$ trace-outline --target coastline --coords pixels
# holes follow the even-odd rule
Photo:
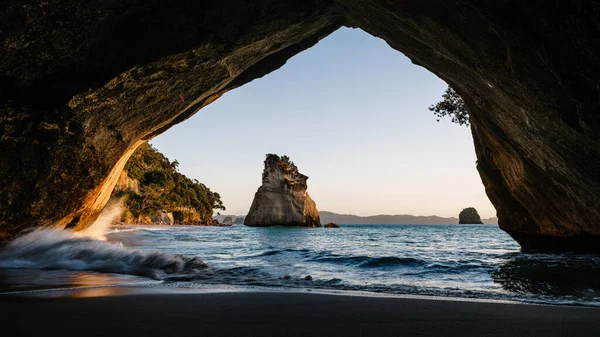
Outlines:
[[[128,336],[137,335],[151,336],[172,335],[242,336],[330,336],[334,335],[355,336],[397,336],[401,335],[436,336],[588,336],[600,328],[600,309],[595,308],[447,298],[368,296],[363,294],[327,293],[308,291],[256,291],[216,288],[188,290],[159,287],[131,287],[115,286],[60,290],[61,295],[52,297],[12,295],[0,297],[0,310],[5,313],[0,320],[8,326],[15,327],[20,335],[48,334],[65,336],[98,335]],[[33,318],[37,324],[30,324]]]
[[[210,227],[231,227],[233,224],[227,224],[221,223],[217,221],[216,223],[193,222],[185,223],[172,223],[160,222],[140,223],[112,222],[111,226],[119,227],[120,226],[187,226]]]

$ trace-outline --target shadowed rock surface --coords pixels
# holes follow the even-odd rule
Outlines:
[[[268,154],[264,162],[265,166],[262,177],[262,184],[256,193],[250,209],[244,220],[244,225],[251,226],[288,226],[321,227],[319,215],[315,202],[308,195],[306,182],[308,177],[300,173],[295,165],[285,156],[281,157],[273,154]]]
[[[337,224],[332,222],[330,222],[325,225],[323,226],[326,228],[339,228],[341,227]]]
[[[476,209],[472,207],[470,207],[462,210],[459,214],[459,224],[483,224],[479,215]]]
[[[289,58],[307,48],[342,25],[358,27],[387,41],[390,46],[442,78],[461,95],[468,107],[478,162],[477,166],[488,195],[498,213],[500,227],[516,239],[524,249],[600,251],[600,6],[599,1],[526,2],[514,0],[492,1],[409,1],[379,2],[363,0],[257,1],[224,0],[195,2],[185,1],[119,1],[85,2],[69,0],[44,1],[16,0],[0,3],[0,199],[0,234],[5,237],[29,227],[48,225],[84,229],[94,220],[108,199],[127,159],[138,145],[186,119],[224,93],[280,67]]]

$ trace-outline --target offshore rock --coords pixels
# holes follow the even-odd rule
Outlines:
[[[483,224],[479,215],[476,209],[472,207],[469,207],[462,210],[459,215],[459,224]]]
[[[330,222],[323,226],[326,228],[339,228],[341,227],[337,224],[333,222]]]
[[[264,163],[265,165],[262,177],[262,184],[256,193],[249,212],[244,221],[244,225],[251,226],[290,226],[317,227],[321,226],[319,215],[315,202],[308,195],[306,182],[308,177],[300,173],[295,165],[291,162],[287,156],[280,156],[273,154],[268,154]]]

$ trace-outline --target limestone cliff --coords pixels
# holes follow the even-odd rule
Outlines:
[[[113,193],[118,192],[130,192],[140,194],[139,180],[130,177],[127,171],[123,170],[120,175],[118,180],[114,188]]]
[[[16,0],[0,2],[0,181],[0,239],[25,229],[45,225],[83,229],[92,223],[106,203],[128,157],[141,144],[186,119],[227,92],[283,66],[287,60],[342,26],[358,27],[379,38],[446,81],[462,97],[468,107],[479,172],[487,194],[497,210],[499,225],[526,249],[600,251],[600,47],[600,1],[484,1],[470,0],[374,1],[364,0],[302,1],[292,0],[148,1],[112,0],[93,2],[66,0]]]
[[[463,209],[459,214],[459,224],[483,224],[479,215],[476,209],[472,207],[470,207]]]
[[[274,226],[278,225],[289,226],[317,227],[321,226],[319,215],[315,203],[308,194],[306,181],[308,177],[300,173],[295,165],[291,162],[287,156],[280,156],[273,154],[268,154],[264,163],[265,165],[262,177],[262,184],[256,193],[249,212],[244,221],[246,226]]]

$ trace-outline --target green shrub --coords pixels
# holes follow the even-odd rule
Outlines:
[[[199,213],[203,221],[209,220],[212,216],[214,209],[226,210],[218,194],[198,181],[187,177],[178,171],[179,164],[176,160],[172,162],[148,143],[140,146],[132,155],[124,168],[130,177],[139,181],[140,185],[140,194],[129,192],[120,193],[125,196],[125,204],[133,216],[137,218],[142,215],[156,216],[160,211],[171,212],[179,208],[190,208]]]

